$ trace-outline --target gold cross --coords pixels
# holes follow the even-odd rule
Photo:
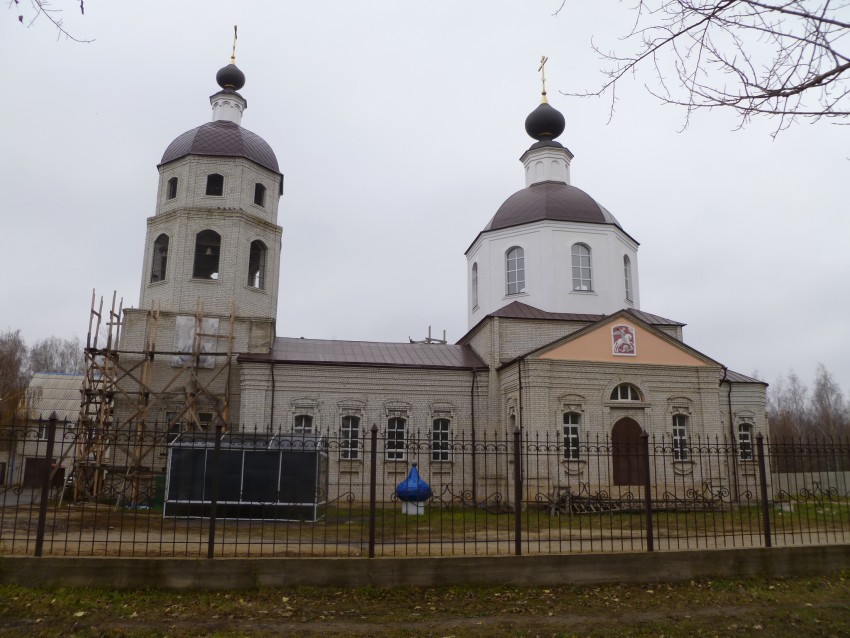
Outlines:
[[[235,65],[235,51],[237,39],[237,25],[234,25],[234,34],[232,52],[230,63]]]
[[[542,94],[541,103],[548,103],[546,89],[545,69],[545,65],[549,58],[545,56],[541,56],[540,65],[538,70],[541,74],[542,90]]]

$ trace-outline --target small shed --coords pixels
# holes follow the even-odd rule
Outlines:
[[[219,478],[216,514],[218,518],[315,521],[321,518],[321,511],[326,502],[328,482],[328,457],[326,441],[322,436],[307,434],[266,434],[228,433],[222,435],[219,462]],[[215,434],[207,432],[181,434],[169,444],[166,483],[166,496],[163,511],[164,517],[208,517],[213,496],[215,469]]]

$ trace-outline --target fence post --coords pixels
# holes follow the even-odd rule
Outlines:
[[[55,411],[50,414],[48,422],[47,439],[46,460],[43,478],[36,535],[35,556],[42,557],[46,523],[47,508],[52,470],[53,454],[55,439],[56,424],[58,418]]]
[[[520,447],[521,439],[521,430],[517,425],[513,432],[514,446],[513,444],[514,464],[514,521],[515,543],[515,555],[521,555],[521,550],[522,530],[521,526],[522,484],[521,451]]]
[[[765,547],[771,548],[772,544],[769,509],[764,446],[764,437],[760,431],[756,437],[757,456],[758,460],[762,509]]]
[[[473,506],[477,506],[478,501],[477,496],[477,482],[478,478],[477,475],[476,452],[476,434],[474,422],[471,427],[471,488],[472,502]]]
[[[215,427],[215,437],[213,455],[213,465],[212,470],[213,474],[212,491],[210,507],[210,514],[208,544],[207,558],[211,560],[214,556],[215,539],[217,516],[217,506],[219,493],[220,471],[220,462],[221,440],[223,427],[223,423],[220,417],[217,417]]]
[[[645,431],[641,434],[642,446],[641,454],[643,458],[643,466],[644,474],[643,478],[644,484],[644,497],[646,524],[646,543],[648,552],[654,552],[654,539],[653,522],[650,465],[649,434]]]
[[[376,518],[376,493],[377,471],[377,444],[378,426],[374,422],[370,429],[371,435],[370,464],[370,482],[369,505],[369,535],[368,558],[375,558]]]

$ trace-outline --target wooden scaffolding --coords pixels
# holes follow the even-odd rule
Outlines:
[[[85,366],[74,465],[73,496],[75,501],[103,497],[107,473],[121,478],[114,494],[117,505],[124,501],[137,502],[141,484],[152,477],[154,449],[165,444],[158,435],[179,428],[184,431],[200,429],[198,406],[200,400],[215,412],[215,421],[227,428],[229,423],[235,318],[235,305],[231,304],[227,334],[205,333],[203,301],[196,303],[191,351],[159,350],[156,345],[162,315],[157,302],[146,312],[142,350],[122,349],[123,310],[121,301],[113,294],[111,306],[104,311],[104,300],[93,292],[85,351]],[[154,379],[155,362],[168,358],[174,368],[166,378]],[[166,422],[150,416],[160,412],[166,399],[173,410],[175,396],[180,397],[179,405]],[[202,361],[208,357],[224,358],[224,365],[216,365],[211,373],[201,376]],[[224,374],[223,391],[213,391],[213,387]],[[116,402],[124,408],[116,415]],[[180,365],[174,366],[175,357],[179,357]],[[160,378],[164,368],[159,366]]]

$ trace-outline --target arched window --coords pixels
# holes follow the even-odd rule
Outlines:
[[[450,444],[451,436],[450,427],[451,423],[448,418],[437,418],[432,421],[432,461],[450,461]]]
[[[593,291],[592,281],[591,258],[591,252],[589,247],[585,244],[577,243],[572,246],[571,254],[572,258],[572,268],[573,290],[578,291]]]
[[[266,191],[266,187],[260,183],[256,183],[254,193],[254,204],[263,207],[265,206]]]
[[[173,177],[168,180],[167,185],[167,199],[170,200],[175,198],[177,194],[178,177]]]
[[[156,239],[153,246],[153,250],[151,272],[151,282],[164,281],[166,277],[169,237],[165,234],[160,234]]]
[[[293,432],[297,434],[305,434],[312,433],[313,429],[313,418],[311,415],[303,414],[297,414],[294,419]]]
[[[224,177],[220,174],[214,173],[208,175],[207,178],[206,189],[205,194],[209,196],[223,196],[223,191]]]
[[[478,266],[475,262],[472,267],[471,283],[472,293],[472,306],[473,310],[477,308],[479,304],[478,291]]]
[[[580,430],[581,414],[574,412],[567,412],[563,414],[563,433],[564,455],[564,460],[580,460]]]
[[[611,394],[611,400],[616,401],[640,401],[641,399],[639,391],[634,385],[628,383],[624,383],[615,387]]]
[[[264,289],[265,285],[266,256],[267,250],[266,246],[261,240],[253,240],[250,245],[249,261],[248,286],[259,289]]]
[[[392,417],[388,419],[386,447],[386,459],[398,461],[405,459],[406,425],[406,419],[402,417]]]
[[[674,461],[685,461],[689,459],[688,436],[688,417],[683,414],[675,414],[673,417],[673,423],[672,444]]]
[[[518,294],[525,291],[524,254],[524,250],[520,247],[511,247],[506,254],[506,295]]]
[[[197,233],[193,270],[193,277],[200,279],[210,279],[215,280],[219,278],[219,265],[221,242],[221,238],[219,234],[211,230],[205,230]]]
[[[628,255],[624,255],[623,259],[624,265],[625,296],[626,300],[630,302],[633,301],[632,284],[632,277],[631,264]]]

